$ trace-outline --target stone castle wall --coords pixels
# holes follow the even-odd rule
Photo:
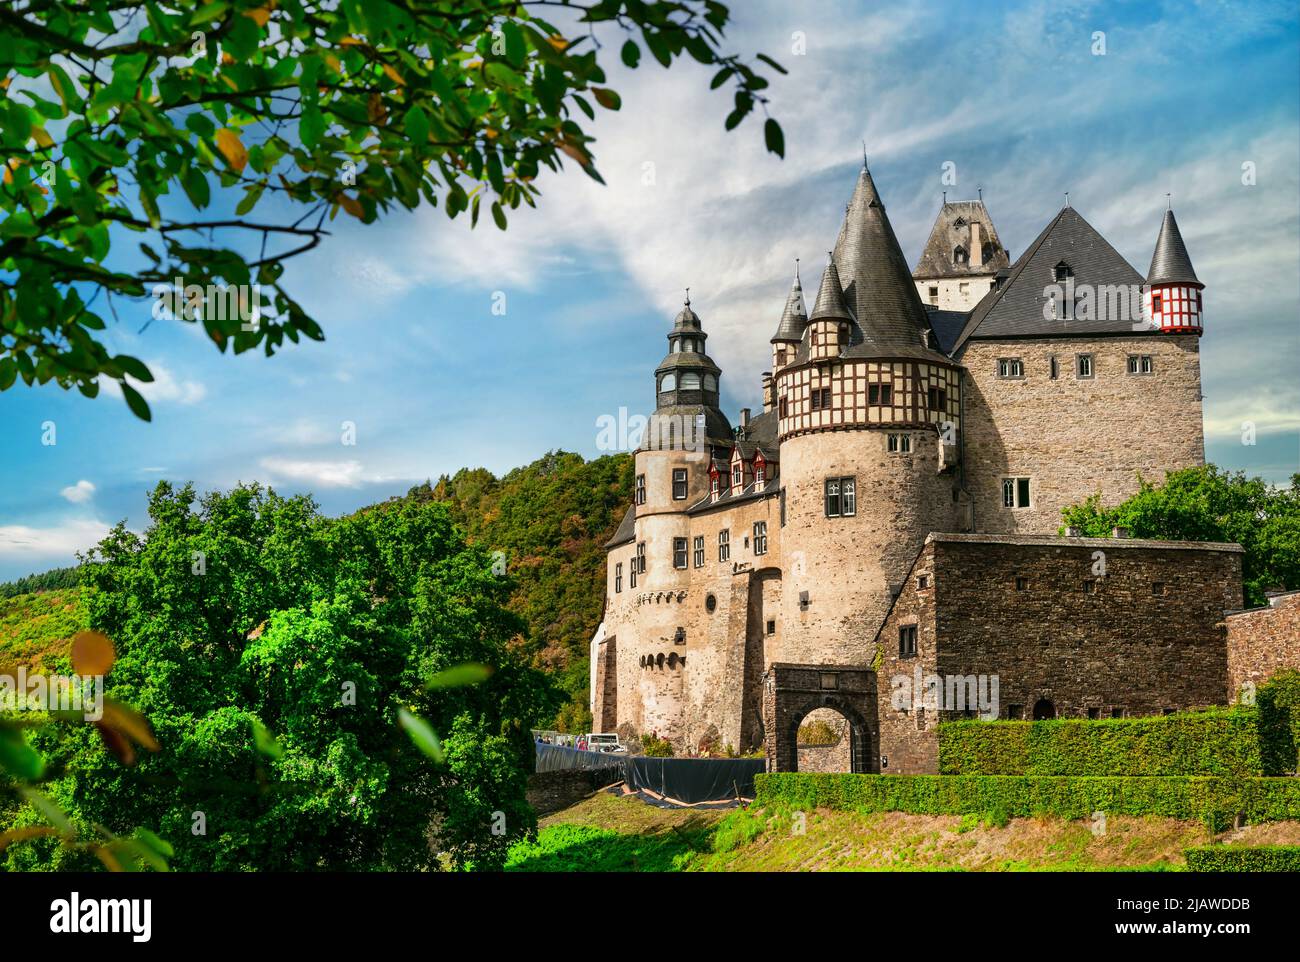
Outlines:
[[[1270,598],[1270,606],[1232,613],[1227,618],[1228,703],[1239,701],[1244,687],[1248,682],[1257,688],[1282,671],[1300,671],[1300,592],[1290,592]]]

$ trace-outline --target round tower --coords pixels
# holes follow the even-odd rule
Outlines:
[[[1144,308],[1152,324],[1163,332],[1200,335],[1202,331],[1203,302],[1202,293],[1204,286],[1196,275],[1172,210],[1166,209],[1146,281]]]
[[[863,168],[794,361],[776,374],[784,499],[782,621],[777,660],[800,663],[871,665],[876,632],[929,532],[958,530],[958,480],[943,447],[960,431],[960,367],[932,347],[930,323],[868,171]]]

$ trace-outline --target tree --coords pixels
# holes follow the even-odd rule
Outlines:
[[[150,527],[141,537],[119,525],[82,561],[90,623],[117,641],[118,658],[108,678],[108,694],[140,709],[153,725],[158,749],[128,768],[87,729],[40,733],[35,743],[58,777],[48,788],[78,826],[102,825],[117,833],[138,825],[150,827],[174,848],[173,867],[192,870],[422,869],[440,865],[493,869],[503,863],[509,843],[535,832],[535,819],[523,798],[532,749],[530,727],[553,712],[559,699],[543,675],[523,662],[510,646],[523,624],[503,607],[512,584],[494,574],[488,553],[467,545],[442,504],[392,504],[339,520],[322,517],[307,497],[282,498],[256,484],[204,496],[162,482],[149,497]],[[10,847],[11,866],[87,868],[87,857],[41,841]],[[423,736],[414,743],[401,725],[412,718]]]
[[[1129,528],[1134,536],[1175,540],[1240,543],[1244,548],[1243,579],[1247,606],[1265,605],[1265,591],[1274,588],[1300,589],[1300,475],[1293,475],[1289,488],[1271,486],[1260,478],[1249,478],[1242,472],[1221,471],[1214,464],[1168,473],[1162,486],[1142,480],[1137,494],[1113,508],[1103,507],[1098,496],[1063,510],[1064,525],[1078,527],[1087,536],[1106,537],[1116,525]]]
[[[8,161],[0,188],[0,387],[51,382],[96,397],[101,377],[116,380],[133,412],[148,420],[149,408],[132,383],[153,380],[138,358],[111,354],[97,336],[117,299],[155,297],[152,315],[200,323],[219,350],[275,352],[285,341],[324,335],[282,282],[285,261],[319,245],[339,210],[368,224],[392,208],[440,204],[451,218],[467,211],[475,224],[484,206],[502,230],[509,210],[536,205],[543,168],[558,172],[567,157],[599,181],[589,137],[578,121],[621,106],[618,94],[607,87],[597,32],[621,32],[621,61],[635,68],[645,48],[664,68],[686,55],[717,70],[711,85],[735,88],[728,130],[765,102],[766,78],[720,45],[731,12],[715,0],[537,0],[149,0],[90,0],[74,5],[45,0],[18,0],[0,6],[0,151]],[[769,117],[764,127],[767,149],[783,155],[782,129]],[[564,28],[542,19],[538,8],[566,17]],[[140,235],[139,252],[122,249],[128,232]],[[272,195],[280,200],[269,213],[258,202]],[[777,62],[759,53],[757,60],[783,73]]]

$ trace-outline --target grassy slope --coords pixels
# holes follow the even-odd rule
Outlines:
[[[73,634],[85,627],[85,613],[79,601],[79,589],[69,588],[0,599],[0,667],[28,667],[52,672],[64,669]]]
[[[1256,826],[1215,838],[1200,823],[1161,818],[1110,817],[1104,835],[1094,837],[1088,823],[1051,819],[1015,819],[1000,827],[954,816],[819,811],[808,814],[804,834],[794,834],[791,816],[751,809],[725,813],[658,810],[635,799],[599,793],[542,821],[538,842],[514,848],[511,871],[1037,871],[1101,871],[1121,869],[1182,869],[1184,848],[1217,841],[1244,844],[1300,844],[1300,822]]]

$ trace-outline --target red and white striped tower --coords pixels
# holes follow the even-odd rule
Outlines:
[[[1203,285],[1196,276],[1172,210],[1166,209],[1147,279],[1144,301],[1146,315],[1162,332],[1202,334],[1202,295]]]

